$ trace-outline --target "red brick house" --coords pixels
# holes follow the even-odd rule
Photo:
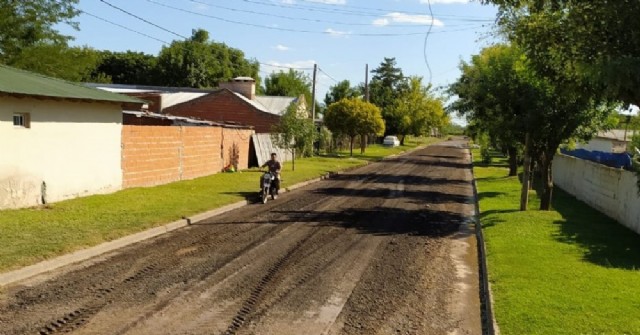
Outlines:
[[[306,110],[306,103],[303,96],[297,97],[255,96],[255,82],[252,78],[244,77],[239,77],[230,82],[220,84],[220,89],[194,99],[171,106],[162,110],[162,113],[224,123],[230,122],[245,125],[252,126],[256,133],[270,133],[275,125],[279,123],[280,117],[292,103],[297,104],[300,110]]]

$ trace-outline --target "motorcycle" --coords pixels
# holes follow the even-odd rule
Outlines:
[[[261,193],[260,191],[261,200],[263,204],[267,202],[269,195],[274,201],[277,197],[277,192],[275,182],[276,175],[269,172],[265,172],[261,178]]]

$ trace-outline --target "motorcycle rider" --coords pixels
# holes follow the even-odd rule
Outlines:
[[[274,184],[276,194],[277,196],[280,186],[280,179],[281,163],[278,161],[276,153],[271,153],[271,159],[261,166],[263,167],[267,166],[270,173],[274,175],[275,179],[272,181]]]

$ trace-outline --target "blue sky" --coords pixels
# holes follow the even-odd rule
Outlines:
[[[192,29],[202,28],[209,31],[211,39],[242,50],[248,58],[254,58],[261,62],[261,77],[280,67],[300,68],[310,75],[313,64],[317,63],[320,69],[317,87],[320,101],[334,82],[347,79],[354,85],[364,81],[365,63],[372,69],[377,67],[385,57],[395,57],[405,75],[418,75],[438,86],[449,84],[459,76],[458,66],[461,60],[466,60],[494,41],[491,35],[496,8],[465,0],[431,0],[432,18],[427,0],[182,0],[80,0],[79,9],[85,12],[78,17],[80,32],[63,26],[61,31],[75,37],[74,45],[85,45],[102,50],[122,51],[133,50],[156,55],[166,42],[191,36]],[[426,52],[426,62],[424,44],[429,28]],[[113,7],[118,7],[131,15]],[[431,70],[430,77],[427,62]]]

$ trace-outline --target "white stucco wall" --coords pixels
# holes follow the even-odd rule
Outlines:
[[[591,151],[612,152],[613,152],[613,143],[611,140],[598,138],[594,138],[589,141],[589,142],[583,144],[579,144],[575,147]]]
[[[44,99],[0,97],[0,209],[34,206],[42,203],[42,184],[46,184],[46,202],[54,202],[79,196],[117,191],[122,188],[121,148],[122,110],[118,103],[80,102],[59,101]],[[13,113],[29,113],[31,121],[28,129],[13,126]]]
[[[612,168],[588,161],[564,155],[559,154],[554,157],[553,164],[553,178],[555,184],[591,206],[629,228],[640,234],[640,198],[637,191],[635,174],[629,171]]]

